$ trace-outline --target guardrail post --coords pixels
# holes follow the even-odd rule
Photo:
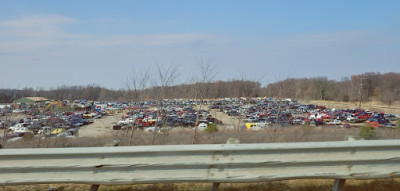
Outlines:
[[[99,187],[99,185],[91,185],[90,191],[98,191]]]
[[[241,142],[237,139],[231,138],[229,138],[226,143],[227,144],[238,144]],[[211,191],[218,191],[219,189],[220,183],[213,183],[213,185]]]
[[[120,144],[120,140],[114,140],[110,143],[108,143],[104,146],[109,147],[116,147]],[[99,185],[93,184],[95,185],[91,185],[90,191],[98,191],[100,185]]]
[[[213,183],[213,185],[211,191],[218,191],[219,189],[220,183]]]
[[[334,185],[332,189],[332,191],[344,191],[344,187],[346,179],[335,179]]]

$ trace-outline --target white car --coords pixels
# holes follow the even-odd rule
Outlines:
[[[204,131],[206,129],[207,129],[208,124],[206,123],[200,123],[197,128],[199,129],[197,130]]]
[[[14,129],[14,132],[17,133],[34,133],[26,127],[18,127]]]
[[[41,127],[38,132],[38,134],[43,135],[50,135],[50,134],[52,130],[52,128],[47,126],[43,127]]]
[[[243,119],[243,122],[253,122],[258,121],[258,117],[254,116],[251,116],[245,119]]]
[[[340,120],[336,119],[334,120],[326,123],[329,125],[341,125],[342,123]]]
[[[126,120],[122,120],[118,122],[117,125],[122,126],[127,125],[130,123]]]
[[[20,113],[24,111],[20,109],[19,109],[15,109],[11,112],[16,113]]]
[[[74,138],[78,136],[78,130],[80,129],[74,128],[70,128],[72,129],[68,129],[67,131],[60,133],[55,136],[60,137]]]
[[[144,129],[144,132],[160,132],[160,128],[158,127],[148,127]]]
[[[351,122],[355,122],[355,121],[357,118],[353,115],[348,115],[347,117],[347,121]]]
[[[15,131],[15,129],[24,127],[24,124],[20,123],[19,123],[15,124],[15,125],[8,128],[8,131]]]

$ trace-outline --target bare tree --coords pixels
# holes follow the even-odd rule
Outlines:
[[[161,66],[157,64],[156,65],[156,69],[157,67],[155,78],[151,79],[154,81],[152,83],[156,86],[155,91],[153,95],[156,100],[158,100],[158,102],[157,121],[161,120],[162,121],[164,122],[163,125],[165,125],[165,118],[166,116],[164,112],[163,111],[164,107],[163,102],[165,98],[166,100],[168,93],[168,88],[174,84],[178,76],[178,66],[176,65],[167,65]],[[152,140],[152,144],[154,144],[156,135],[157,135],[157,131],[155,129]],[[165,127],[161,127],[159,128],[163,128]]]
[[[239,93],[239,97],[244,97],[249,98],[249,97],[258,95],[259,92],[258,92],[261,86],[262,76],[252,75],[251,79],[248,77],[246,72],[242,70],[238,73],[240,74],[240,78],[238,88],[239,88],[238,93]]]
[[[5,113],[5,115],[4,116],[0,116],[0,120],[2,123],[4,129],[3,130],[2,144],[0,144],[1,145],[3,146],[1,147],[5,147],[7,139],[8,133],[8,128],[11,127],[12,122],[15,121],[15,116],[11,113]]]
[[[161,66],[158,64],[156,64],[156,74],[153,76],[152,81],[153,84],[156,88],[154,93],[153,96],[156,100],[159,100],[166,99],[168,95],[168,87],[172,86],[175,82],[177,78],[178,74],[178,66],[176,65],[167,65]]]
[[[216,65],[214,65],[211,59],[205,59],[201,58],[197,60],[197,68],[196,72],[199,72],[195,75],[196,87],[196,97],[199,102],[200,100],[200,105],[198,108],[196,118],[194,133],[192,141],[192,144],[194,144],[196,139],[197,130],[197,126],[199,121],[200,112],[202,108],[204,99],[209,96],[210,88],[211,83],[214,79],[217,76],[218,72],[216,69]]]
[[[151,72],[150,67],[140,68],[140,69],[132,67],[131,71],[125,83],[125,85],[128,91],[128,99],[134,101],[138,101],[142,99],[143,97],[144,90],[148,87],[148,83],[151,75]]]
[[[276,119],[274,128],[273,139],[272,141],[274,142],[275,141],[275,137],[277,128],[279,121],[281,109],[281,105],[284,94],[284,85],[283,81],[284,81],[281,75],[280,75],[275,79],[277,79],[278,87],[277,92],[278,90],[278,99],[275,101],[278,105],[278,110],[276,115]],[[285,78],[287,79],[290,77],[288,76]]]
[[[132,68],[131,72],[125,83],[127,90],[127,96],[128,100],[131,100],[132,104],[136,101],[141,101],[144,97],[144,91],[147,87],[148,83],[151,73],[150,67],[142,68],[141,67],[139,71],[133,67]],[[133,143],[133,137],[135,129],[135,123],[134,125],[132,122],[130,130],[131,129],[129,141],[129,142],[130,147]],[[128,132],[127,135],[129,134]]]
[[[213,80],[214,80],[218,73],[216,69],[216,64],[215,66],[210,58],[206,60],[202,58],[197,60],[197,70],[195,71],[198,71],[197,75],[193,75],[195,76],[195,81],[198,85],[196,89],[197,89],[197,93],[196,98],[201,99],[207,98],[210,90],[210,85]]]

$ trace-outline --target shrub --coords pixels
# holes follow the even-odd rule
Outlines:
[[[210,133],[213,132],[217,132],[218,131],[217,124],[215,123],[210,123],[212,124],[208,124],[206,129],[205,130],[205,131]]]
[[[367,140],[372,139],[376,137],[375,128],[374,126],[370,125],[365,125],[367,126],[362,126],[362,127],[359,133],[360,138],[366,139]]]

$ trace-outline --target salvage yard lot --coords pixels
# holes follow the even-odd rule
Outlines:
[[[136,106],[113,112],[104,112],[104,116],[94,119],[93,123],[78,127],[79,133],[66,139],[57,136],[49,137],[42,135],[35,135],[31,138],[20,138],[14,142],[6,143],[5,147],[53,147],[104,146],[115,140],[119,140],[119,145],[125,146],[132,145],[177,144],[209,144],[224,143],[232,137],[242,143],[283,142],[328,141],[337,141],[346,140],[350,137],[356,140],[360,138],[361,127],[371,125],[367,120],[376,120],[375,124],[381,127],[374,130],[369,138],[376,139],[391,139],[400,138],[400,133],[397,127],[398,121],[397,114],[387,115],[370,111],[366,114],[365,110],[339,110],[339,107],[334,110],[324,107],[324,101],[319,105],[301,105],[297,102],[278,106],[276,101],[272,99],[265,100],[261,99],[253,100],[253,104],[245,103],[233,99],[230,101],[214,100],[202,103],[178,104],[170,102],[170,106],[166,107],[163,111],[164,118],[157,117],[158,106],[151,102],[151,107],[140,107]],[[195,128],[196,116],[198,112],[200,117],[196,120],[209,124],[216,123],[217,131],[203,131]],[[19,113],[10,113],[7,118],[17,121],[33,116]],[[348,118],[356,115],[365,116],[359,123],[349,122]],[[341,123],[336,125],[329,125],[333,119]],[[76,112],[73,119],[79,119],[80,112]],[[231,110],[237,110],[237,115],[231,115]],[[116,125],[121,123],[120,130],[115,130]],[[340,106],[330,102],[330,106]],[[316,100],[309,103],[321,103]],[[280,122],[275,123],[278,117]],[[280,115],[276,115],[279,110]],[[389,120],[388,116],[393,116]]]

